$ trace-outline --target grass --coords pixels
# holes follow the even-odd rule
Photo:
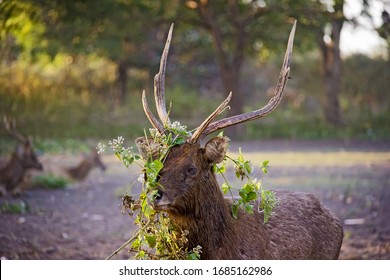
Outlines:
[[[28,205],[22,200],[15,202],[10,202],[6,201],[1,205],[0,206],[0,213],[17,214],[24,214],[30,211],[30,209]]]
[[[293,189],[303,191],[311,191],[314,189],[324,189],[341,193],[345,192],[349,189],[355,189],[361,187],[378,187],[384,184],[390,185],[390,180],[386,175],[386,166],[390,166],[390,152],[384,152],[342,151],[333,151],[321,152],[315,151],[263,152],[245,153],[245,146],[243,152],[245,159],[251,161],[255,168],[255,177],[264,179],[264,187],[272,189],[276,188],[289,189]],[[228,163],[228,167],[227,173],[229,182],[234,185],[238,185],[242,183],[235,178],[234,171]],[[266,175],[263,175],[259,168],[260,164],[265,160],[269,160],[270,170]],[[230,157],[237,158],[238,153],[229,153]]]
[[[259,164],[265,160],[270,160],[270,166],[287,167],[308,167],[321,166],[325,167],[329,166],[338,167],[349,167],[359,165],[369,166],[375,164],[380,164],[384,162],[390,162],[390,152],[373,152],[351,151],[329,151],[325,152],[313,151],[307,151],[271,152],[257,152],[245,154],[245,150],[243,150],[246,159],[250,160],[254,164]],[[234,158],[238,156],[238,153],[228,153]]]
[[[51,174],[43,174],[45,175],[40,175],[36,176],[33,178],[31,183],[32,187],[39,187],[47,189],[63,189],[67,187],[70,183],[70,181],[65,178],[56,176]]]

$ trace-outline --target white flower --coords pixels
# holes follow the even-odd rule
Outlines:
[[[172,122],[174,123],[169,123],[168,122],[167,127],[175,133],[187,136],[187,137],[191,136],[191,132],[187,131],[187,126],[185,125],[181,125],[180,122],[176,121]]]
[[[152,137],[153,138],[157,136],[158,132],[158,130],[154,128],[149,128],[149,132]]]
[[[180,122],[176,121],[173,121],[175,122],[169,124],[168,126],[173,129],[181,131],[184,131],[188,128],[184,125],[181,125]]]
[[[124,140],[124,137],[120,136],[119,135],[117,141],[119,145],[123,144]]]
[[[100,143],[100,141],[97,145],[96,150],[97,148],[97,153],[100,154],[104,152],[105,152],[105,151],[107,147],[104,143]]]
[[[118,150],[120,148],[124,141],[124,138],[122,136],[118,136],[118,138],[108,142],[108,144],[110,147],[114,152]]]
[[[141,173],[137,179],[140,183],[144,184],[145,182],[145,177],[144,173]]]

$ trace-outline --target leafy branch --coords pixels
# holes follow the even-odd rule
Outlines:
[[[257,207],[259,212],[263,212],[264,218],[263,223],[267,223],[272,214],[272,210],[277,204],[276,198],[273,192],[262,187],[262,180],[259,180],[252,175],[254,170],[252,163],[244,158],[240,148],[237,160],[225,155],[225,159],[220,166],[215,165],[215,171],[220,174],[221,174],[225,182],[222,185],[222,190],[224,194],[230,193],[233,201],[232,210],[232,216],[237,219],[239,207],[249,214],[254,214],[253,210],[258,200]],[[235,167],[235,176],[242,181],[246,180],[246,181],[241,188],[233,188],[225,176],[227,160],[232,161]],[[269,169],[269,161],[267,160],[260,165],[260,168],[265,175]],[[232,190],[238,190],[239,198],[234,197]]]
[[[97,147],[99,154],[109,148],[126,167],[136,163],[141,169],[141,174],[138,179],[142,184],[141,193],[137,195],[125,194],[122,199],[122,212],[127,214],[134,219],[134,223],[138,228],[132,237],[106,258],[111,258],[126,247],[130,247],[129,251],[135,253],[134,259],[200,259],[202,248],[198,246],[189,250],[187,249],[188,237],[189,232],[181,229],[176,226],[166,213],[154,210],[151,204],[158,195],[158,175],[163,167],[165,158],[171,148],[184,143],[191,134],[185,127],[175,122],[165,124],[166,132],[161,134],[153,128],[149,130],[150,137],[145,131],[145,141],[143,147],[142,156],[134,152],[132,148],[123,147],[124,138],[120,136],[105,144],[100,142]],[[238,209],[241,208],[250,214],[254,214],[254,208],[257,200],[257,210],[264,213],[264,224],[270,218],[272,210],[276,204],[276,199],[273,192],[263,189],[261,180],[252,177],[253,169],[251,162],[244,159],[240,148],[238,158],[234,159],[226,156],[221,165],[215,165],[213,170],[223,176],[225,181],[222,185],[222,190],[225,194],[230,193],[233,199],[232,216],[237,220]],[[228,160],[234,162],[236,178],[246,181],[240,189],[236,189],[231,186],[224,174],[226,170],[226,164]],[[260,167],[263,172],[267,173],[269,168],[268,161],[264,161]],[[232,190],[238,191],[239,199],[234,198]]]

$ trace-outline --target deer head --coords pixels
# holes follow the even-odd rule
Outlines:
[[[9,120],[5,115],[3,119],[4,126],[7,131],[12,137],[18,141],[18,143],[15,149],[13,154],[13,158],[18,161],[19,164],[25,169],[35,169],[42,170],[43,168],[42,164],[38,160],[33,148],[32,141],[31,137],[25,136],[20,133],[16,130],[16,124],[15,120]]]
[[[42,170],[43,168],[42,164],[39,161],[33,150],[32,141],[30,137],[27,137],[19,133],[16,129],[16,125],[15,120],[10,120],[4,115],[4,126],[8,133],[14,138],[18,141],[18,143],[10,159],[2,163],[0,167],[0,186],[1,188],[0,193],[5,194],[7,190],[12,190],[14,194],[19,193],[23,184],[23,180],[25,180],[25,175],[29,169],[35,169]]]

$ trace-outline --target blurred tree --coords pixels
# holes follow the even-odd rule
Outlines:
[[[371,10],[375,4],[379,4],[376,2],[382,2],[381,24],[375,28],[378,33],[379,36],[384,39],[387,45],[387,58],[390,63],[390,2],[385,0],[381,0],[373,1],[363,0],[363,5],[364,9],[362,10],[362,14],[366,16],[369,20],[373,20],[373,16]],[[372,26],[376,27],[375,26],[375,22],[371,21]]]
[[[207,31],[211,36],[215,53],[218,63],[223,86],[226,96],[231,90],[233,93],[229,115],[236,115],[242,113],[244,104],[241,83],[241,73],[243,64],[246,58],[252,55],[258,50],[258,46],[267,41],[267,37],[271,38],[270,34],[275,34],[280,37],[280,32],[272,33],[272,27],[277,26],[288,34],[288,25],[281,27],[286,18],[277,13],[279,6],[285,2],[273,3],[277,1],[249,1],[231,0],[227,1],[221,0],[217,1],[199,0],[188,0],[186,3],[187,11],[180,10],[177,17],[193,26],[199,27]],[[233,126],[230,131],[230,135],[240,135],[242,126]],[[287,35],[283,36],[286,42]],[[270,16],[265,19],[266,15]]]
[[[63,51],[74,54],[95,52],[117,62],[117,103],[122,103],[127,93],[127,72],[130,67],[148,70],[154,66],[158,60],[157,49],[155,41],[161,35],[162,29],[158,33],[156,26],[162,23],[163,13],[166,9],[164,1],[142,1],[80,0],[71,1],[49,0],[37,0],[46,13],[44,19],[48,28],[46,35],[50,40],[51,52]],[[149,50],[147,57],[139,55],[143,50]]]
[[[335,125],[342,125],[344,123],[340,106],[340,91],[342,71],[342,60],[340,54],[340,44],[341,32],[345,21],[347,20],[344,15],[343,9],[345,4],[345,0],[335,0],[331,1],[315,0],[310,2],[298,0],[299,1],[291,1],[291,8],[287,13],[297,18],[302,28],[308,31],[305,34],[307,40],[313,40],[319,48],[322,58],[324,87],[325,91],[325,96],[323,109],[325,118],[328,123]]]
[[[127,72],[130,67],[148,70],[158,64],[162,47],[154,42],[162,38],[166,29],[160,27],[164,20],[165,12],[169,10],[173,1],[146,1],[134,0],[130,1],[92,0],[76,0],[72,1],[50,0],[21,0],[9,1],[1,1],[0,23],[2,28],[0,35],[1,42],[10,41],[25,34],[25,38],[21,38],[20,43],[26,45],[26,35],[31,37],[29,46],[36,49],[43,46],[39,43],[44,38],[44,47],[46,52],[53,56],[60,52],[69,53],[75,60],[79,54],[97,53],[99,55],[107,57],[117,64],[117,100],[120,104],[127,93]],[[139,55],[141,51],[148,50],[147,57]],[[2,47],[3,53],[10,48],[8,43],[8,47]],[[34,28],[29,28],[34,23]]]
[[[325,116],[327,121],[332,124],[337,125],[343,124],[339,98],[341,85],[342,63],[340,53],[340,44],[341,32],[345,19],[343,11],[344,4],[344,0],[333,0],[333,5],[328,7],[325,13],[327,20],[327,24],[320,29],[320,37],[319,44],[323,59],[324,77],[325,93],[326,91]]]
[[[388,59],[390,62],[390,14],[388,11],[384,10],[382,12],[382,24],[377,30],[380,36],[385,39],[387,43],[388,53]]]
[[[44,47],[45,41],[41,39],[46,27],[39,21],[40,13],[40,9],[29,1],[19,0],[10,1],[4,0],[6,1],[0,1],[0,62],[3,63],[8,64],[15,60],[21,54],[29,58],[36,49]]]

